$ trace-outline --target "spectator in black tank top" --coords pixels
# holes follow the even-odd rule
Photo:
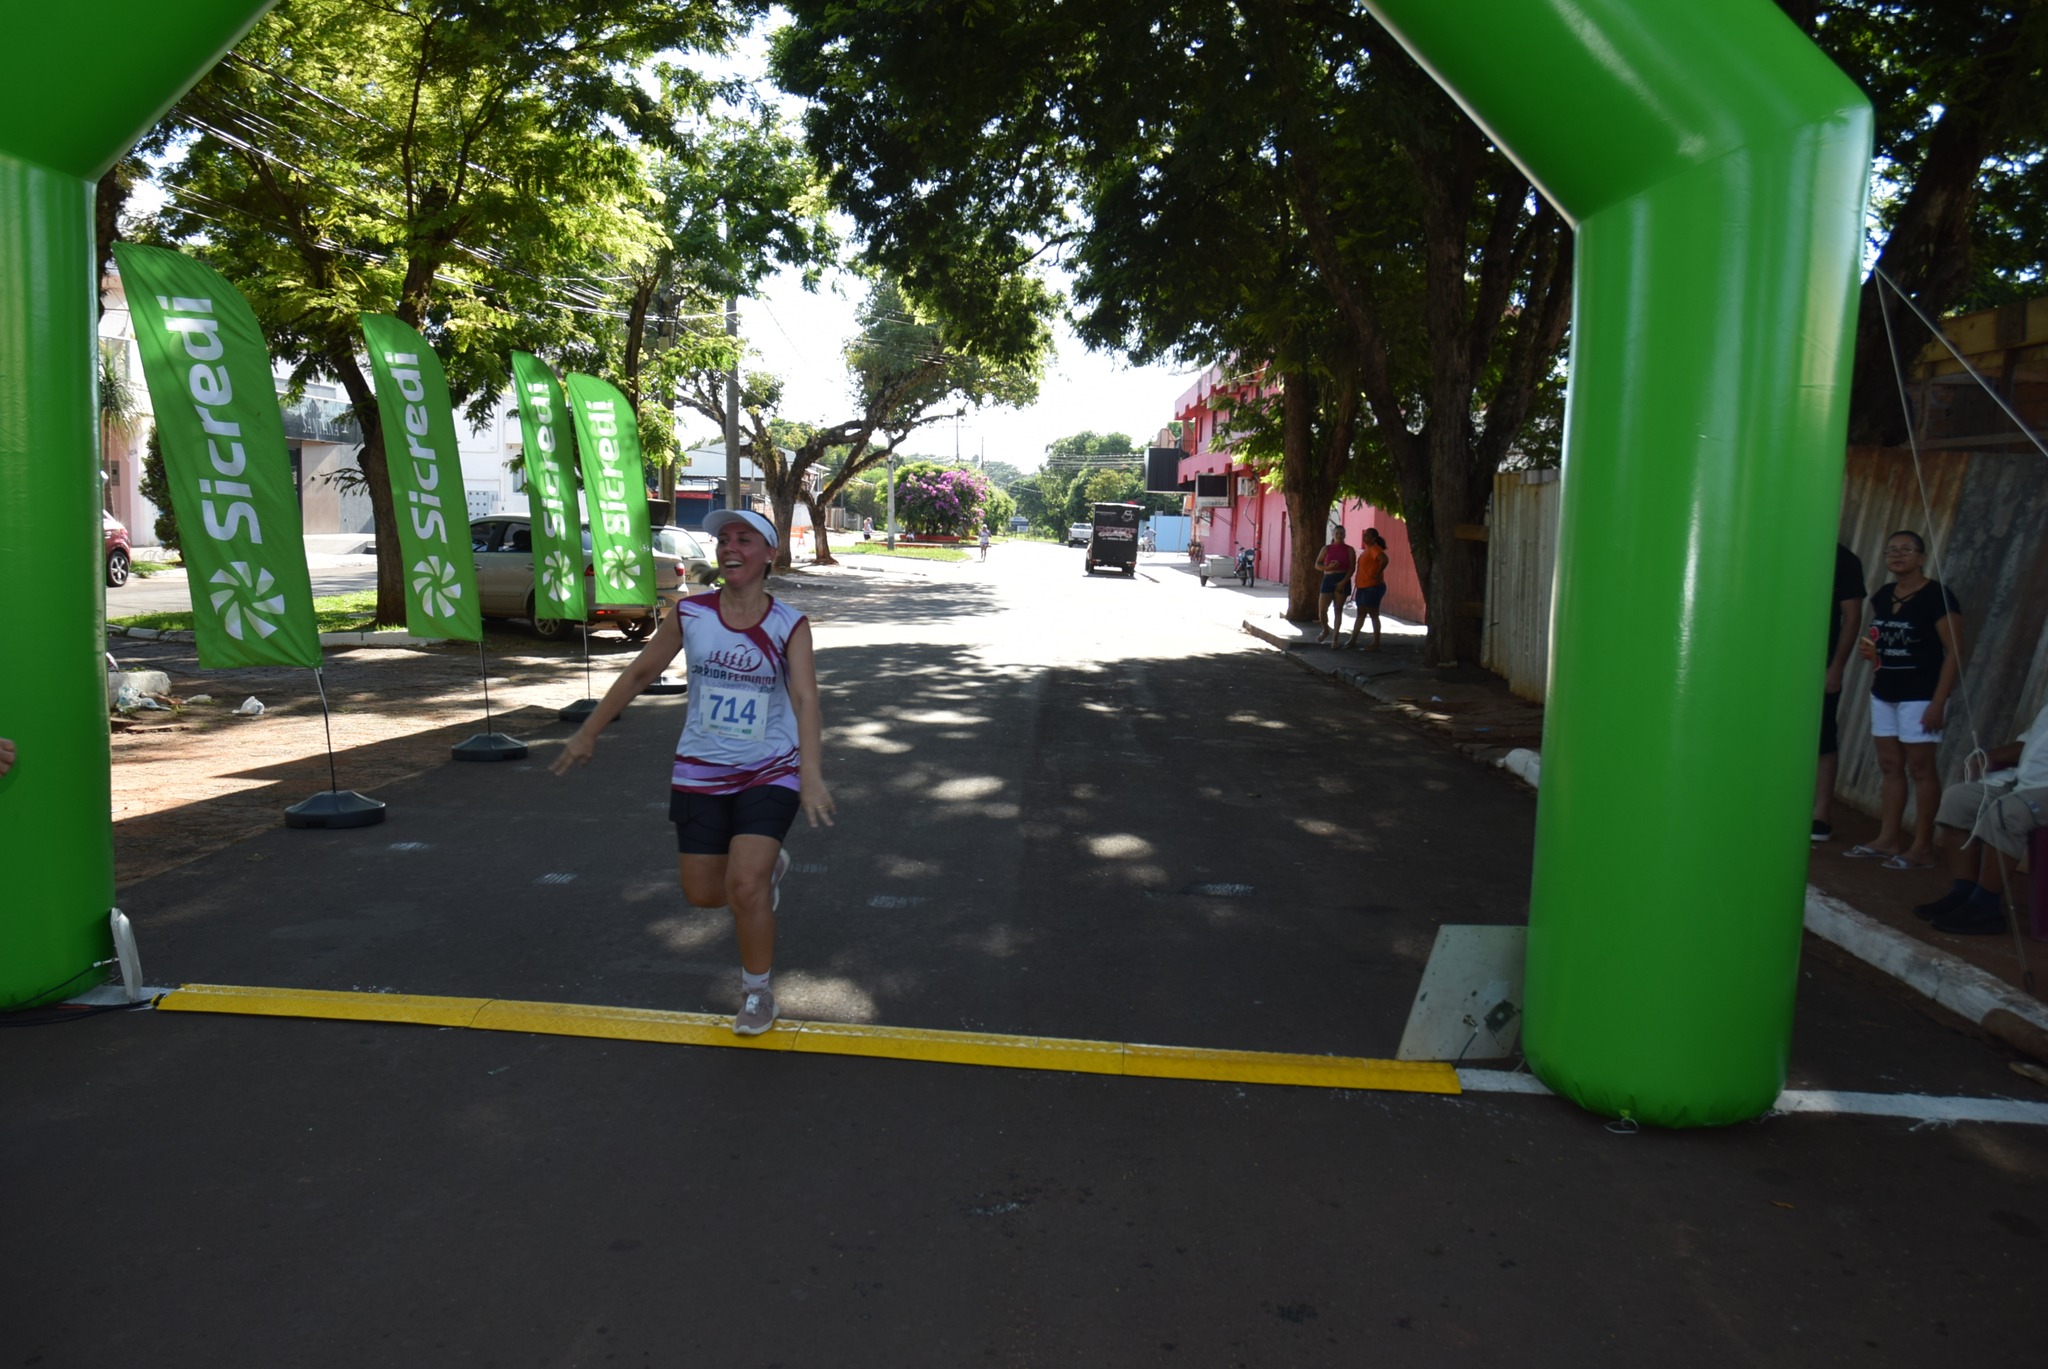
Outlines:
[[[1933,831],[1941,793],[1935,761],[1950,697],[1956,685],[1961,638],[1961,608],[1953,593],[1924,575],[1925,543],[1917,533],[1903,529],[1887,538],[1884,556],[1893,581],[1870,596],[1874,619],[1868,634],[1857,644],[1860,655],[1874,666],[1870,722],[1882,776],[1881,830],[1870,843],[1850,849],[1850,857],[1878,857],[1891,869],[1923,869],[1935,863]],[[1909,843],[1901,830],[1909,783],[1915,800],[1915,827]]]

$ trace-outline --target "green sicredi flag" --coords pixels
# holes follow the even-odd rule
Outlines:
[[[586,616],[581,573],[583,557],[576,513],[574,469],[564,393],[550,368],[529,353],[512,352],[516,399],[524,441],[524,455],[534,571],[534,617],[581,622]]]
[[[576,428],[593,542],[595,596],[601,605],[653,607],[656,601],[655,573],[636,415],[621,392],[596,377],[573,373],[565,380]]]
[[[469,534],[465,486],[444,370],[438,358],[413,328],[388,315],[362,314],[361,323],[372,367],[404,565],[408,631],[418,635],[475,641],[481,638],[480,614]]]
[[[213,269],[174,251],[121,243],[114,248],[136,331],[188,573],[200,665],[210,668],[279,664],[317,667],[321,661],[299,506],[267,349],[254,314],[241,294]]]

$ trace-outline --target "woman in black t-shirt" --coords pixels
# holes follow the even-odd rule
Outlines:
[[[1943,585],[1924,576],[1925,544],[1917,533],[1900,530],[1887,539],[1884,556],[1893,580],[1870,596],[1874,621],[1859,645],[1860,655],[1874,666],[1870,722],[1882,776],[1881,831],[1870,843],[1851,848],[1850,857],[1880,857],[1893,869],[1926,868],[1934,863],[1933,827],[1940,796],[1936,757],[1948,703],[1957,681],[1961,622],[1959,602]],[[1905,844],[1901,828],[1909,781],[1916,801],[1915,826],[1910,844]]]

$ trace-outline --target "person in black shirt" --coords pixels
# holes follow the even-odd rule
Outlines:
[[[1838,543],[1830,606],[1820,748],[1811,837],[1816,844],[1832,839],[1831,807],[1837,779],[1839,758],[1837,719],[1845,669],[1855,647],[1866,589],[1862,561],[1846,547]]]
[[[1874,667],[1870,722],[1882,774],[1881,831],[1870,843],[1851,848],[1849,856],[1882,857],[1888,869],[1928,868],[1935,862],[1933,831],[1941,794],[1935,762],[1949,701],[1957,681],[1961,626],[1960,606],[1953,593],[1924,575],[1925,545],[1918,533],[1900,530],[1887,539],[1884,561],[1894,580],[1870,596],[1874,622],[1857,648]],[[1916,802],[1914,833],[1908,845],[1901,830],[1909,779]]]

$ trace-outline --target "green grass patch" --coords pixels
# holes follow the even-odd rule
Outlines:
[[[968,552],[955,546],[939,545],[899,544],[892,552],[880,540],[864,543],[856,541],[848,545],[832,545],[833,556],[855,555],[891,556],[901,558],[948,562],[964,561],[968,559]]]
[[[130,567],[132,574],[145,577],[157,573],[173,569],[177,563],[171,562],[148,560],[132,560]]]
[[[319,597],[312,600],[318,630],[323,633],[370,630],[375,613],[376,591],[372,589],[338,595]],[[109,620],[110,626],[150,629],[160,631],[190,631],[194,629],[194,614],[189,611],[138,614]],[[390,631],[404,631],[393,627]]]

